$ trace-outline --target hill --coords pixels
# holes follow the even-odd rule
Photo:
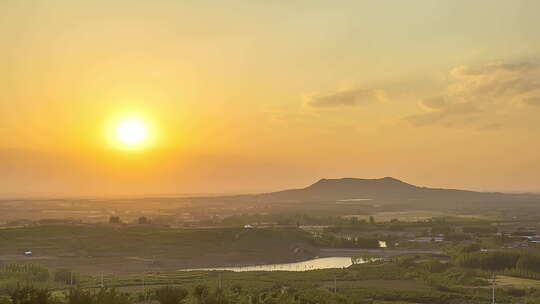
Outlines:
[[[378,179],[344,178],[336,179],[322,179],[311,185],[300,189],[293,189],[256,195],[259,200],[268,201],[310,201],[333,200],[349,200],[353,201],[358,200],[425,200],[432,199],[441,200],[451,200],[470,201],[479,200],[483,201],[490,200],[504,200],[530,197],[530,195],[509,194],[494,192],[479,192],[463,190],[421,187],[413,185],[391,177],[385,177]]]
[[[86,273],[105,271],[117,273],[133,273],[149,270],[177,269],[240,265],[283,263],[307,259],[318,255],[318,249],[312,245],[309,234],[295,227],[259,229],[246,229],[234,227],[225,228],[189,229],[163,228],[159,226],[70,224],[38,225],[0,229],[0,265],[7,262],[30,263],[43,265],[52,268],[69,268]],[[26,250],[31,250],[33,254],[30,258],[21,253]]]

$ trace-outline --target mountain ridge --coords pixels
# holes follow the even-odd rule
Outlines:
[[[413,185],[392,177],[387,177],[372,179],[355,178],[348,177],[344,178],[330,179],[323,178],[306,187],[259,194],[255,196],[263,200],[292,201],[331,200],[364,199],[368,200],[385,199],[397,200],[410,199],[462,200],[493,199],[515,196],[515,194],[508,194],[497,192],[483,192],[467,190],[424,187]]]

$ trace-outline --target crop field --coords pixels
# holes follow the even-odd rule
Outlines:
[[[540,289],[540,280],[536,280],[524,278],[513,277],[501,275],[499,275],[496,279],[496,285],[499,286],[503,287],[526,288],[533,288]]]

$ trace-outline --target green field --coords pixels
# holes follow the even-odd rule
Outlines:
[[[200,229],[176,229],[153,226],[75,225],[41,225],[29,227],[0,230],[0,262],[36,263],[52,268],[68,267],[81,272],[96,273],[104,271],[111,273],[138,273],[148,270],[168,270],[229,265],[277,263],[288,262],[310,258],[317,255],[317,249],[312,244],[308,233],[296,228],[245,229],[240,228]],[[30,258],[23,255],[24,250],[32,250],[33,254]]]
[[[354,265],[346,269],[331,269],[300,272],[260,272],[198,271],[148,272],[143,274],[131,275],[104,276],[103,281],[100,276],[85,276],[77,277],[77,288],[94,293],[99,291],[101,282],[109,289],[113,288],[122,293],[127,293],[134,303],[142,303],[146,294],[150,299],[155,291],[168,286],[186,290],[189,294],[183,303],[200,303],[195,296],[195,290],[203,285],[208,291],[208,303],[212,303],[211,298],[219,294],[223,303],[294,303],[303,304],[330,303],[410,304],[414,303],[431,304],[450,304],[467,303],[472,304],[489,303],[491,294],[486,274],[480,271],[472,271],[451,266],[445,266],[439,269],[427,266],[429,262],[437,261],[437,257],[399,258],[382,263]],[[540,297],[540,292],[536,290],[540,281],[519,279],[499,276],[496,293],[499,303],[535,303]],[[58,298],[63,298],[71,286],[63,284],[49,282],[49,287]],[[0,281],[0,294],[8,286],[15,282]],[[36,286],[48,286],[43,283]],[[253,299],[265,299],[258,302]],[[439,283],[444,282],[444,287]]]
[[[414,304],[473,304],[488,303],[491,298],[490,275],[498,274],[496,294],[499,303],[531,304],[540,301],[540,254],[536,248],[509,250],[481,251],[485,238],[495,242],[496,238],[486,236],[494,231],[490,222],[455,217],[428,222],[395,222],[371,223],[336,219],[338,224],[318,230],[326,235],[319,237],[294,226],[271,227],[255,229],[228,227],[188,228],[170,228],[158,225],[88,224],[56,224],[9,227],[0,230],[0,304],[2,295],[11,297],[14,291],[20,293],[46,290],[58,300],[42,304],[105,304],[109,302],[68,302],[70,292],[90,297],[119,297],[124,300],[113,300],[112,304],[145,303],[144,299],[168,292],[187,295],[182,303],[243,303],[247,304],[270,303],[316,304],[323,303]],[[431,242],[421,246],[438,250],[418,250],[407,248],[372,249],[371,254],[381,251],[386,258],[371,263],[354,265],[345,269],[325,269],[300,272],[285,272],[180,271],[178,269],[233,265],[280,263],[307,259],[326,252],[340,252],[339,247],[321,249],[320,244],[331,246],[352,246],[348,251],[368,254],[356,247],[361,243],[336,239],[333,235],[358,233],[379,238],[392,231],[397,233],[386,237],[397,238],[399,233],[423,233],[427,230],[444,231],[457,226],[482,236],[473,241],[456,241],[439,244]],[[203,301],[197,297],[197,291],[205,290],[207,299]],[[31,257],[22,254],[24,250],[33,250]],[[4,302],[11,304],[27,302]]]
[[[531,288],[540,289],[540,280],[536,280],[523,278],[512,277],[508,276],[500,275],[496,277],[496,285],[499,286],[507,287],[522,288]]]

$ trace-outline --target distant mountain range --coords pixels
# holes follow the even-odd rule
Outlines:
[[[322,179],[307,187],[300,189],[294,189],[255,195],[258,199],[265,201],[311,201],[334,200],[359,200],[423,200],[430,199],[459,201],[492,200],[513,199],[531,197],[531,195],[521,194],[509,194],[494,192],[481,192],[451,189],[445,189],[421,187],[410,184],[391,177],[385,177],[378,179],[344,178],[336,179]],[[535,194],[534,197],[539,198]]]

